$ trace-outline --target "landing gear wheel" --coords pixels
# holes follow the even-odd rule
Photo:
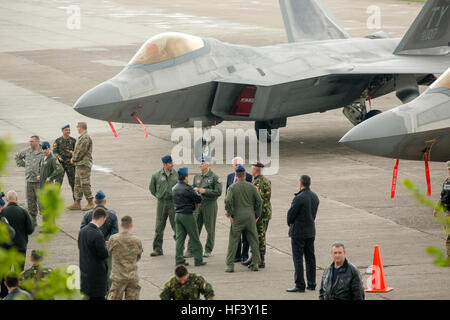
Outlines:
[[[368,119],[381,113],[383,113],[379,110],[374,109],[374,110],[369,111],[364,117],[363,121],[367,120]]]
[[[256,121],[255,123],[255,127],[256,135],[259,141],[266,142],[270,142],[275,139],[276,139],[278,133],[278,129],[274,129],[270,124],[270,122],[262,121]],[[258,130],[262,130],[261,132]]]
[[[200,138],[199,140],[198,138],[194,144],[194,155],[197,160],[197,161],[201,162],[202,158],[207,156],[210,157],[210,152],[209,145],[204,139]]]
[[[211,157],[210,143],[211,141],[210,133],[210,129],[211,128],[207,127],[202,129],[202,133],[203,137],[199,139],[196,140],[194,144],[194,157],[200,162],[201,162],[203,157]]]

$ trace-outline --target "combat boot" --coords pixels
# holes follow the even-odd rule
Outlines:
[[[86,207],[82,208],[82,211],[86,211],[90,210],[94,208],[94,204],[92,199],[88,200],[88,205],[87,203]]]
[[[81,207],[80,200],[74,200],[74,203],[70,206],[67,207],[68,210],[81,210]]]
[[[176,265],[180,265],[189,266],[189,264],[185,259],[184,261],[180,263],[176,263]]]
[[[259,271],[258,266],[259,265],[252,265],[250,268],[251,271]]]
[[[261,261],[259,265],[259,268],[265,268],[265,262],[264,255],[261,255]]]
[[[229,266],[228,268],[227,266],[227,270],[226,268],[225,272],[230,273],[234,272],[234,267],[233,266]]]

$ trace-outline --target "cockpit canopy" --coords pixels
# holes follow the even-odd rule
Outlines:
[[[155,36],[146,41],[141,47],[129,63],[129,65],[134,65],[138,64],[149,65],[179,57],[202,48],[205,46],[203,40],[199,37],[181,33],[173,32],[167,32]]]

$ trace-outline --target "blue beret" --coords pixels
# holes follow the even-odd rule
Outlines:
[[[178,171],[178,175],[181,176],[187,176],[188,174],[188,168],[184,167],[185,168],[180,168]]]
[[[0,199],[0,206],[4,207],[5,206],[5,202],[1,197]]]
[[[168,163],[173,162],[172,157],[169,155],[167,155],[161,158],[161,159],[163,163]]]
[[[98,190],[95,196],[96,201],[97,200],[102,200],[106,197],[103,191],[102,190]]]
[[[236,169],[237,174],[238,173],[243,172],[245,172],[245,168],[241,165],[239,165]]]
[[[46,141],[44,141],[41,146],[41,147],[43,150],[51,148],[50,147],[50,143]]]
[[[67,128],[70,128],[70,125],[68,124],[64,125],[61,127],[61,130],[63,130]]]
[[[203,156],[201,160],[201,162],[211,163],[212,160],[211,157],[207,156]]]

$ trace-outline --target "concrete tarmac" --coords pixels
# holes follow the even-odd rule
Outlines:
[[[109,207],[117,212],[119,217],[130,214],[136,222],[134,232],[143,240],[144,252],[139,268],[142,290],[140,299],[158,299],[165,282],[173,275],[175,245],[169,223],[164,238],[164,256],[151,258],[157,204],[148,189],[151,174],[161,168],[160,157],[171,152],[175,144],[171,140],[172,129],[167,126],[148,126],[149,138],[145,138],[141,126],[115,124],[119,137],[114,139],[107,123],[86,118],[73,111],[72,105],[82,93],[119,72],[146,39],[160,32],[179,31],[229,42],[259,46],[287,42],[277,1],[215,1],[205,0],[153,1],[144,4],[140,1],[55,1],[9,0],[0,2],[1,29],[0,34],[0,137],[10,136],[17,150],[26,147],[29,135],[36,134],[51,142],[60,135],[59,127],[69,122],[72,126],[73,136],[77,137],[75,126],[78,121],[87,121],[94,145],[93,191],[101,189],[106,193]],[[360,269],[365,285],[370,274],[365,273],[372,262],[374,244],[380,246],[387,282],[395,290],[386,294],[366,294],[366,299],[450,299],[450,269],[436,267],[425,251],[428,245],[445,248],[445,235],[443,229],[434,219],[430,209],[421,206],[399,183],[395,199],[389,199],[394,160],[364,155],[336,143],[352,126],[339,109],[323,113],[289,118],[287,127],[280,130],[280,168],[278,174],[271,176],[273,216],[267,234],[267,268],[253,273],[237,263],[233,274],[225,274],[225,258],[228,242],[229,222],[224,215],[223,194],[219,199],[215,249],[204,267],[189,267],[190,271],[202,274],[214,287],[217,299],[318,299],[318,292],[288,293],[284,289],[293,286],[293,265],[286,216],[301,174],[312,176],[312,190],[318,194],[321,202],[316,222],[317,283],[319,287],[323,270],[331,263],[330,245],[338,240],[346,245],[349,260]],[[369,6],[376,5],[381,10],[381,28],[395,37],[401,37],[421,9],[422,3],[390,0],[372,1],[327,0],[330,8],[352,37],[364,36],[379,30],[367,28]],[[78,265],[77,237],[82,216],[81,211],[66,211],[59,222],[62,231],[45,247],[51,254],[46,260],[47,266]],[[18,191],[21,204],[26,205],[24,170],[16,167],[11,153],[6,171],[0,179],[4,190],[14,189]],[[400,161],[399,179],[410,178],[425,192],[426,188],[423,162]],[[444,164],[431,162],[432,200],[437,200],[446,174]],[[373,108],[387,110],[400,104],[393,94],[372,101]],[[70,7],[78,5],[81,13],[80,30],[67,28]],[[253,129],[252,122],[225,122],[216,127],[224,132],[229,128]],[[224,164],[211,166],[224,185],[232,165]],[[71,202],[71,193],[66,178],[61,192],[67,204]],[[35,233],[30,239],[29,250],[38,247]],[[191,173],[199,172],[198,165],[188,165]],[[206,235],[204,229],[200,237],[204,245]]]

